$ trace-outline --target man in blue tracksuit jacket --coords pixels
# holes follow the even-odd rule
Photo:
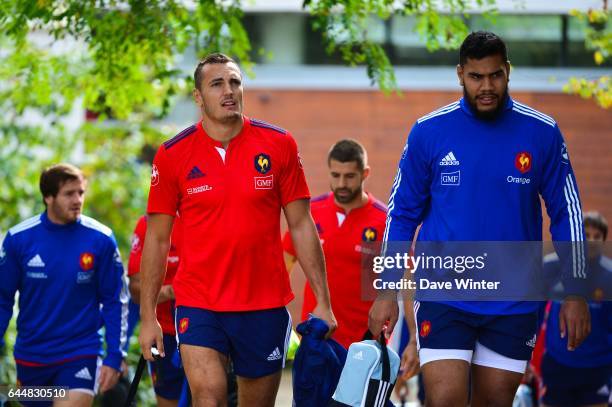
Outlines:
[[[103,392],[113,387],[119,378],[121,362],[125,356],[124,345],[126,340],[128,295],[121,258],[111,229],[93,219],[81,214],[86,183],[81,170],[69,164],[59,164],[48,168],[41,174],[40,187],[46,211],[9,229],[0,252],[0,338],[4,333],[12,316],[15,294],[19,290],[19,311],[17,319],[17,336],[14,351],[17,368],[18,384],[25,386],[63,386],[70,388],[68,400],[56,400],[57,405],[90,406],[97,389]],[[102,338],[98,331],[103,325],[105,329],[106,357],[98,362],[99,357],[102,353]]]
[[[508,94],[509,67],[505,43],[493,33],[477,32],[469,34],[461,46],[457,75],[464,90],[464,98],[420,118],[413,127],[399,164],[399,169],[392,188],[383,247],[391,247],[393,242],[411,242],[418,226],[422,223],[418,241],[542,241],[542,221],[540,196],[544,199],[551,224],[553,241],[583,242],[583,231],[580,202],[575,179],[560,130],[552,118],[510,98]],[[417,341],[428,406],[467,405],[469,378],[471,373],[471,405],[510,405],[533,349],[537,327],[537,302],[415,302]],[[569,346],[573,349],[584,339],[590,328],[588,307],[583,298],[571,297],[566,300],[560,312],[567,329]],[[381,331],[386,321],[390,321],[387,331],[391,331],[397,319],[398,303],[379,297],[370,310],[370,330],[375,334]],[[586,278],[584,244],[578,243],[570,254],[568,276],[577,279]]]
[[[584,216],[585,238],[589,242],[587,259],[589,275],[589,290],[591,294],[589,305],[591,316],[591,333],[580,347],[574,351],[567,351],[567,340],[559,336],[559,312],[562,303],[553,300],[546,321],[545,349],[541,364],[542,385],[541,394],[541,403],[545,406],[589,406],[604,407],[608,405],[608,400],[611,392],[610,385],[612,381],[612,302],[606,300],[612,297],[612,259],[602,254],[603,245],[607,237],[608,227],[606,219],[597,212],[586,212]],[[553,253],[544,258],[544,268],[546,275],[557,276],[561,266],[558,256]]]

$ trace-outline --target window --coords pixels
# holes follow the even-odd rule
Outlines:
[[[559,15],[523,15],[504,14],[486,18],[481,15],[468,16],[466,22],[471,31],[488,30],[498,34],[507,42],[510,59],[515,66],[546,67],[596,67],[591,51],[585,49],[584,40],[584,27],[585,23],[571,17]],[[245,26],[251,37],[253,48],[252,58],[260,64],[340,65],[344,63],[338,52],[331,55],[326,53],[321,32],[312,30],[312,18],[304,13],[250,13],[245,16]],[[383,45],[393,65],[416,66],[455,65],[458,60],[458,50],[429,52],[416,31],[416,20],[414,16],[404,16],[398,15],[386,22],[372,16],[368,34],[370,39]],[[263,48],[267,52],[263,54],[258,51]],[[608,61],[607,67],[612,66]]]

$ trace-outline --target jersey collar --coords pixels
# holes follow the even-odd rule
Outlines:
[[[364,210],[369,207],[373,204],[374,198],[372,194],[366,191],[368,198],[367,202],[363,205],[357,208],[352,209],[349,213],[350,214],[363,210]],[[328,199],[330,203],[334,208],[336,212],[344,213],[345,214],[346,213],[344,209],[336,203],[334,197],[333,192],[329,192]]]
[[[202,124],[204,120],[201,120],[196,126],[198,130],[202,135],[203,140],[209,145],[215,147],[223,148],[222,143],[212,138],[208,135],[204,129]],[[241,131],[235,137],[231,139],[229,143],[228,148],[233,144],[234,144],[244,137],[245,134],[247,134],[251,127],[250,120],[247,116],[243,115],[243,125]]]
[[[75,227],[81,222],[81,217],[78,218],[77,221],[66,224],[57,224],[50,221],[47,214],[47,213],[46,209],[40,216],[41,222],[43,226],[50,230],[68,230]]]

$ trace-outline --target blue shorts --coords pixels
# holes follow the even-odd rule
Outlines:
[[[612,374],[612,366],[587,368],[578,368],[567,366],[557,362],[554,358],[547,354],[542,357],[542,393],[541,402],[548,405],[555,406],[569,406],[590,405],[607,403],[610,396],[610,382]]]
[[[218,312],[197,308],[179,306],[176,310],[176,320],[179,344],[186,344],[211,348],[231,358],[236,375],[248,378],[256,378],[265,376],[275,373],[284,367],[287,349],[291,332],[291,317],[285,307],[263,310],[243,312]]]
[[[176,338],[174,335],[164,334],[163,337],[164,348],[166,356],[154,362],[148,362],[149,372],[152,379],[155,394],[169,400],[178,400],[180,396],[185,376],[183,369],[180,365],[180,360],[174,355],[178,352]]]
[[[452,359],[461,359],[473,364],[501,369],[524,374],[527,362],[530,358],[535,344],[538,327],[537,313],[502,315],[484,315],[471,313],[449,305],[432,302],[421,302],[415,301],[415,318],[417,325],[417,341],[421,365],[435,360]]]
[[[101,359],[95,356],[75,359],[70,361],[57,363],[41,366],[27,366],[20,363],[16,363],[17,377],[18,383],[22,386],[54,386],[67,387],[71,390],[81,391],[92,395],[96,394],[98,386],[97,379],[99,367],[101,366]],[[52,406],[52,401],[46,402],[21,402],[25,406]]]

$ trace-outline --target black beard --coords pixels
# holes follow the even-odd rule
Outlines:
[[[478,110],[475,102],[472,102],[465,89],[463,86],[463,91],[464,99],[469,105],[472,111],[477,118],[483,120],[488,121],[492,121],[496,119],[501,115],[505,108],[507,100],[509,96],[507,87],[500,101],[495,109],[490,111],[482,112]]]
[[[356,190],[351,194],[345,197],[342,197],[336,194],[337,189],[332,191],[337,202],[343,204],[348,204],[354,201],[357,197],[361,195],[362,191],[361,188],[359,188]]]

